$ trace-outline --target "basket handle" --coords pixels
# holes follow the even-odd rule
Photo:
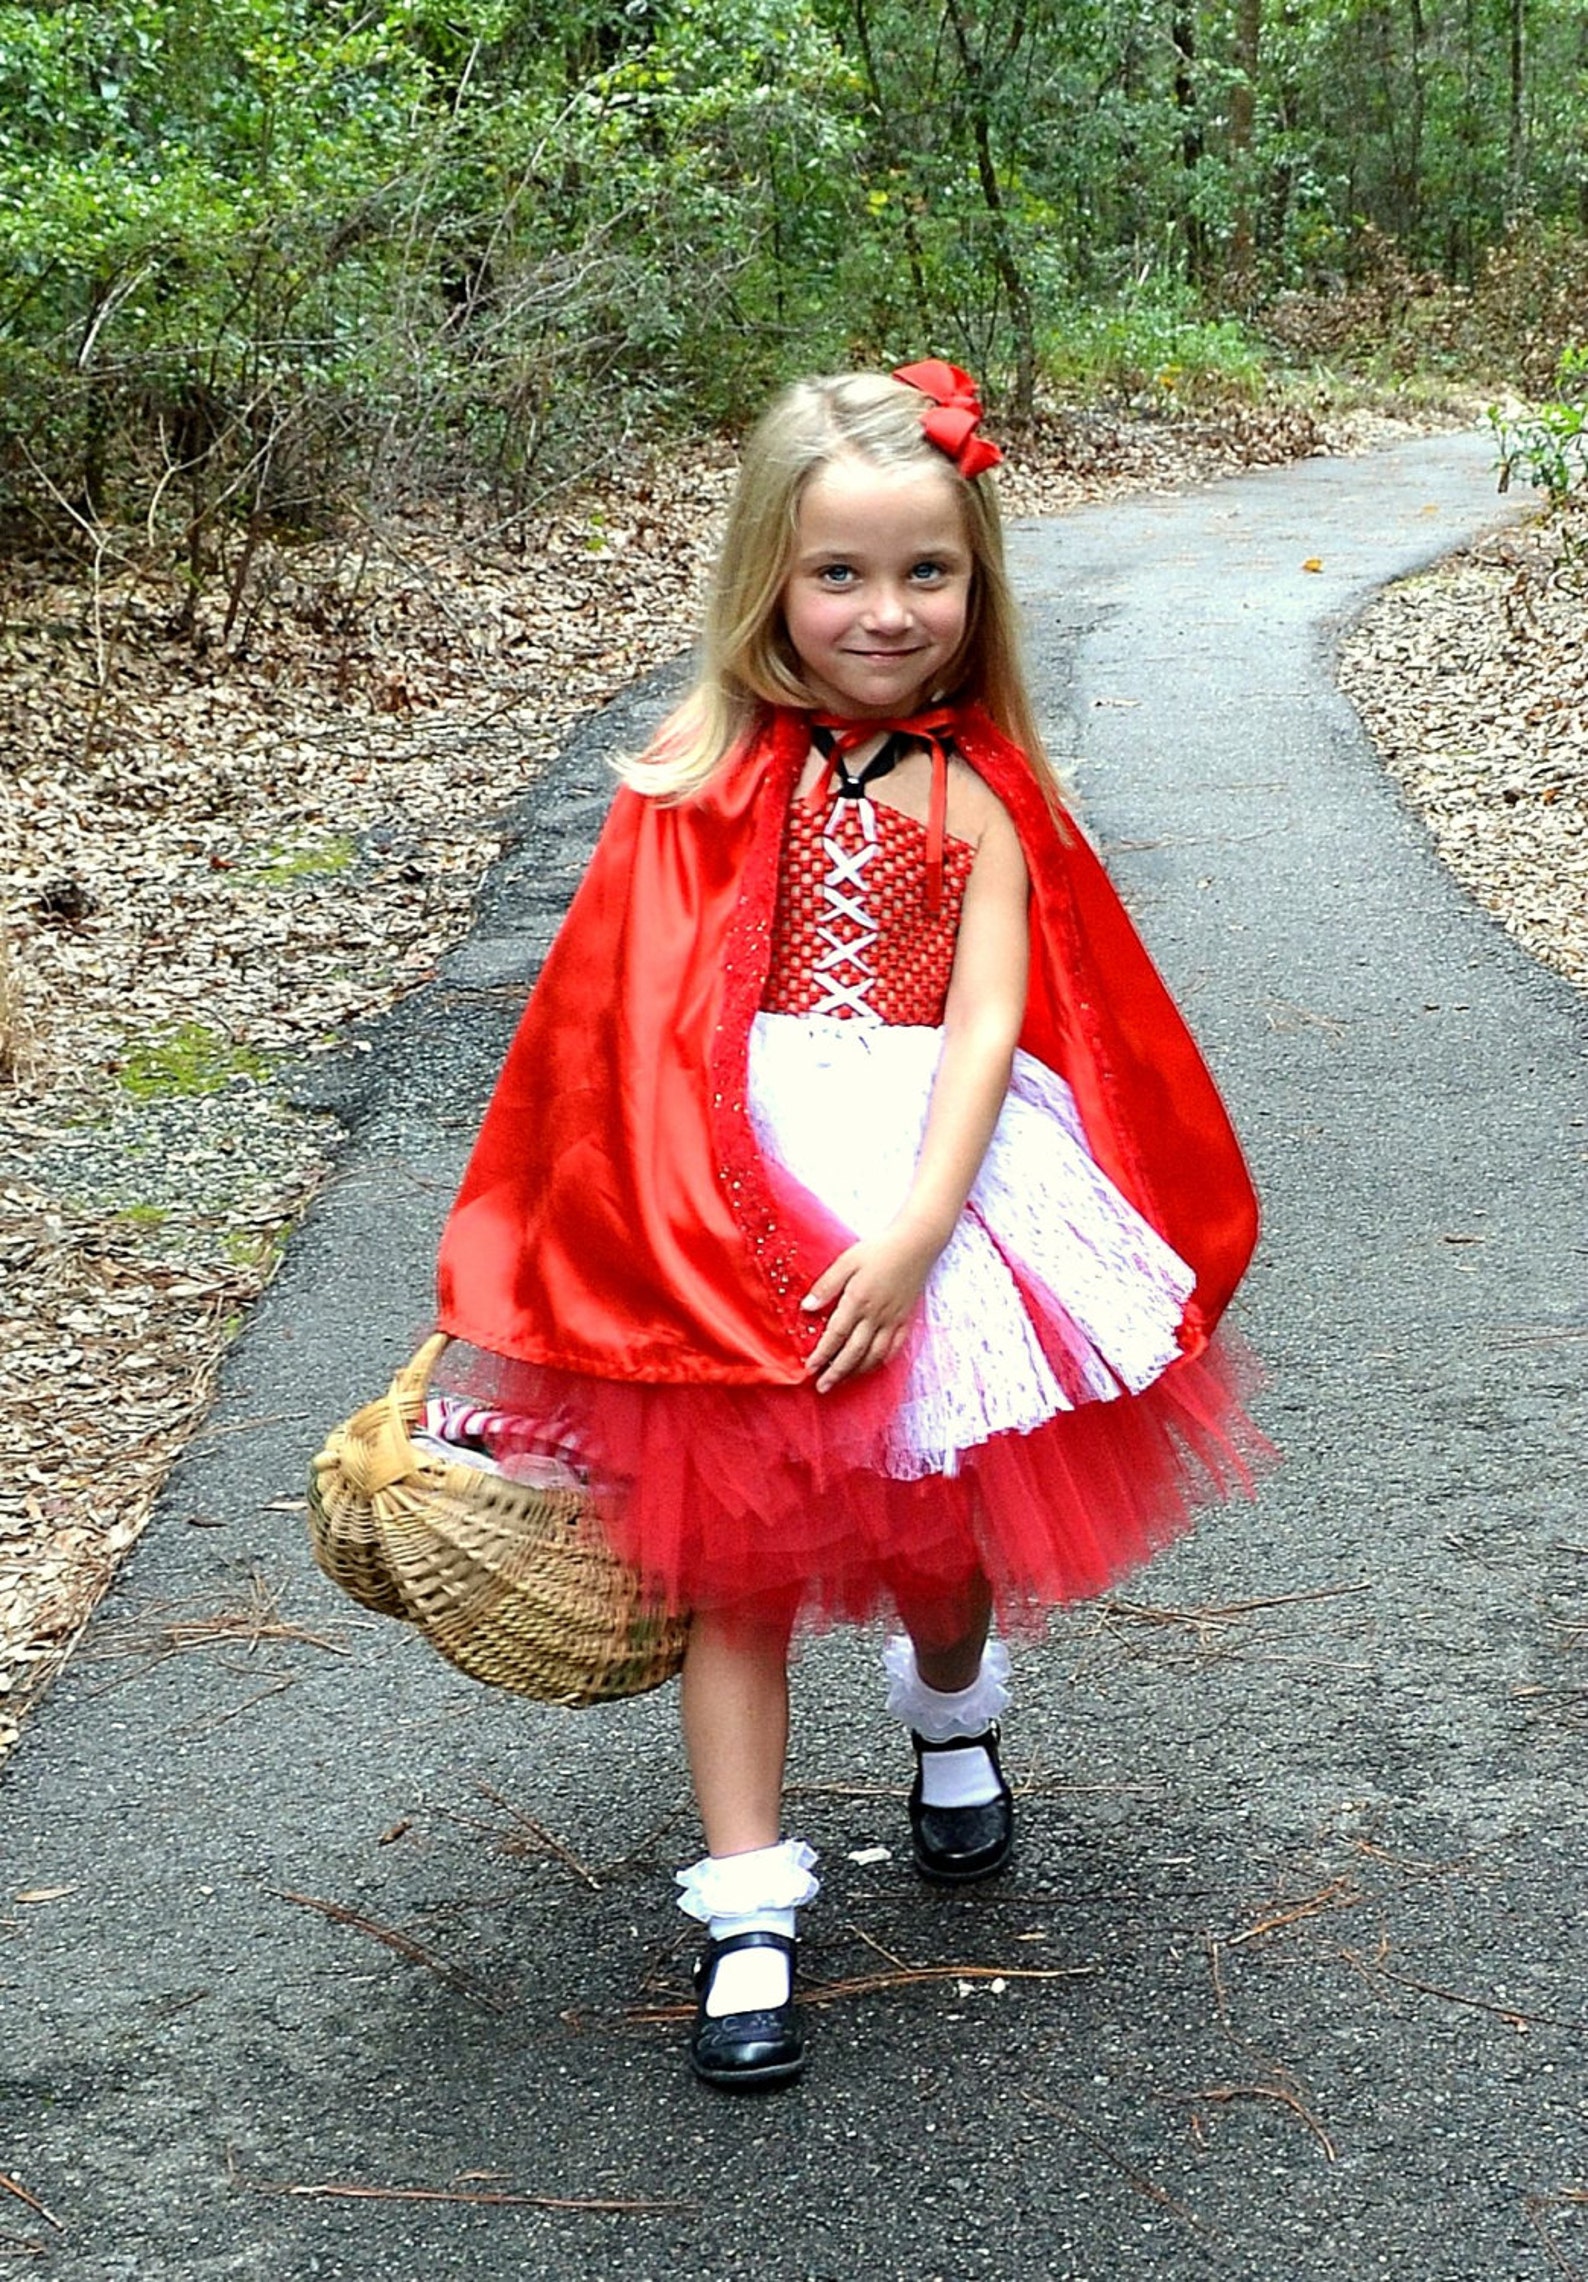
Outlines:
[[[450,1335],[443,1331],[436,1331],[423,1342],[410,1360],[393,1378],[391,1396],[407,1401],[416,1413],[423,1405],[436,1364],[451,1341]]]
[[[421,1414],[434,1366],[450,1342],[448,1334],[439,1331],[425,1340],[407,1364],[395,1374],[385,1399],[384,1412],[379,1429],[365,1452],[360,1470],[367,1493],[373,1495],[410,1474],[416,1461],[409,1434],[410,1422]]]

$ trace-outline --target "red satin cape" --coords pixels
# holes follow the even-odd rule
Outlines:
[[[809,716],[779,709],[698,797],[674,806],[622,788],[509,1051],[442,1239],[438,1276],[440,1326],[498,1356],[608,1381],[708,1388],[799,1386],[819,1328],[797,1302],[848,1238],[811,1199],[760,1159],[744,1104],[749,1032],[766,977],[783,818],[810,748]],[[1021,1045],[1069,1082],[1098,1165],[1197,1274],[1179,1339],[1187,1357],[1200,1353],[1250,1259],[1257,1232],[1256,1200],[1240,1150],[1208,1069],[1095,854],[1056,814],[1020,752],[977,710],[962,710],[952,733],[958,751],[1007,808],[1022,840],[1031,881],[1031,980]]]

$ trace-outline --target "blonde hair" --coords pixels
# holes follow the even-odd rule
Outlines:
[[[1016,610],[1005,569],[1001,521],[990,474],[964,479],[921,429],[924,396],[912,386],[876,372],[802,380],[776,398],[748,439],[708,600],[696,684],[641,756],[620,766],[625,781],[649,795],[681,801],[701,789],[748,738],[765,706],[813,707],[817,704],[789,638],[781,610],[805,487],[818,472],[847,455],[883,469],[925,468],[943,471],[958,488],[973,567],[964,641],[936,698],[976,704],[1023,750],[1040,785],[1056,801],[1059,787],[1032,715],[1020,663]]]

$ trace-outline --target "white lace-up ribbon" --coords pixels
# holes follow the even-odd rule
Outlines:
[[[821,888],[826,913],[817,923],[817,934],[826,947],[814,964],[825,995],[810,1011],[826,1016],[844,1012],[863,1018],[876,1019],[869,997],[877,979],[870,960],[879,932],[865,895],[865,871],[877,853],[878,827],[875,805],[868,797],[841,797],[833,803],[821,841],[830,866]],[[845,812],[857,814],[864,837],[857,847],[847,848],[839,830]],[[855,979],[844,983],[835,970],[849,967]]]

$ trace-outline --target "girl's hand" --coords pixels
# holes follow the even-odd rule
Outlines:
[[[892,1360],[904,1343],[910,1317],[941,1247],[929,1239],[894,1228],[881,1235],[852,1245],[836,1258],[801,1303],[811,1313],[831,1308],[829,1319],[806,1366],[824,1393],[854,1374],[875,1369]]]

